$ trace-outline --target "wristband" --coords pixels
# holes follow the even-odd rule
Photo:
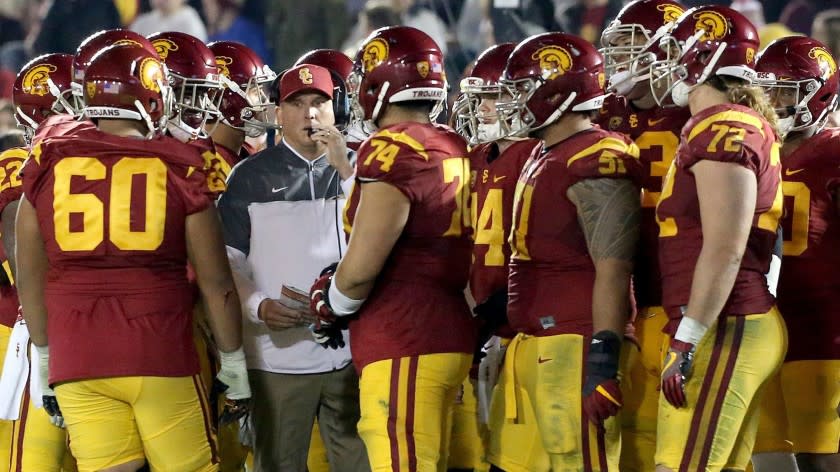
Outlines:
[[[708,329],[709,328],[695,319],[687,316],[683,316],[674,337],[675,340],[696,345],[702,340]]]
[[[220,361],[221,365],[225,366],[246,368],[246,359],[244,351],[241,346],[233,351],[229,352],[225,352],[219,351]]]
[[[338,289],[334,279],[330,283],[328,294],[329,305],[333,312],[337,316],[347,316],[356,313],[365,301],[365,299],[359,300],[353,299],[346,296]]]

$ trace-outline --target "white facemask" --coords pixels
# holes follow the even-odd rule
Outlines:
[[[689,102],[689,94],[692,88],[684,82],[679,80],[674,86],[671,92],[672,99],[675,105],[679,107],[684,107],[688,106]]]

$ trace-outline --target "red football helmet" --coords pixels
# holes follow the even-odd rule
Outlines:
[[[523,136],[556,122],[567,111],[588,111],[601,109],[605,96],[604,88],[605,82],[603,57],[589,42],[577,36],[565,33],[549,32],[530,37],[518,44],[508,60],[501,82],[512,98],[508,101],[500,101],[497,106],[505,136]]]
[[[780,117],[780,124],[785,132],[792,132],[804,131],[810,135],[815,134],[825,126],[829,114],[836,109],[838,101],[838,87],[840,83],[837,72],[837,64],[825,45],[814,39],[802,36],[792,36],[779,39],[771,43],[759,56],[756,67],[759,83],[769,90]]]
[[[755,79],[754,65],[759,43],[757,31],[747,18],[740,13],[730,8],[722,6],[702,6],[690,9],[682,15],[669,34],[664,35],[659,42],[659,47],[665,54],[665,59],[657,61],[652,65],[652,75],[651,86],[654,97],[661,106],[669,95],[677,106],[687,106],[689,92],[714,75],[730,76],[750,81]]]
[[[164,130],[171,108],[172,92],[167,82],[167,69],[157,54],[133,45],[116,45],[105,48],[95,55],[87,66],[84,76],[84,114],[93,119],[130,119],[143,121],[151,133]]]
[[[271,102],[263,89],[263,84],[269,84],[276,78],[275,74],[252,49],[240,43],[229,41],[218,41],[208,44],[215,57],[224,89],[220,109],[222,122],[234,128],[242,130],[250,137],[257,137],[265,133],[267,127],[273,125],[266,119],[266,111]]]
[[[606,27],[601,36],[602,53],[605,59],[605,70],[608,81],[608,90],[623,95],[628,94],[634,85],[649,79],[649,68],[651,61],[636,62],[636,59],[645,52],[654,36],[668,31],[685,11],[685,7],[679,2],[672,0],[635,0],[624,7],[613,21]]]
[[[114,45],[129,45],[142,48],[156,55],[155,47],[143,36],[130,30],[120,29],[111,30],[103,30],[93,34],[87,38],[78,46],[72,63],[73,95],[74,99],[73,103],[76,113],[80,114],[84,106],[82,86],[85,72],[93,57],[104,48]]]
[[[167,67],[169,74],[169,83],[173,90],[175,114],[170,122],[193,137],[207,137],[204,125],[208,119],[215,120],[219,118],[219,110],[222,97],[222,87],[214,53],[201,41],[189,34],[178,32],[163,32],[153,34],[148,38]]]
[[[371,125],[380,117],[387,104],[408,101],[431,101],[439,103],[430,115],[432,121],[440,113],[446,100],[447,84],[445,75],[443,54],[437,44],[425,33],[409,26],[392,26],[379,29],[370,34],[356,54],[353,72],[348,80],[348,85],[354,121],[363,121]]]
[[[502,134],[495,107],[490,110],[482,108],[482,98],[491,97],[496,100],[500,98],[502,90],[499,81],[506,66],[509,57],[516,46],[516,43],[503,43],[492,46],[483,52],[476,60],[470,73],[460,81],[460,94],[453,107],[453,113],[456,131],[467,139],[473,145],[498,139]]]
[[[312,64],[321,66],[337,73],[345,82],[349,77],[353,70],[353,61],[347,55],[340,51],[331,49],[316,49],[304,54],[294,63],[293,67],[303,64]]]
[[[50,115],[60,113],[75,114],[69,99],[72,94],[71,83],[71,71],[73,56],[68,54],[45,54],[32,60],[25,65],[18,74],[13,86],[13,99],[15,107],[15,117],[18,124],[24,131],[25,136],[29,139],[34,135],[35,128]]]

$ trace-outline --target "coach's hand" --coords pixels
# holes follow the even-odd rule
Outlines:
[[[328,161],[331,166],[337,170],[342,180],[345,180],[353,174],[354,170],[348,158],[348,150],[345,137],[335,126],[329,125],[318,125],[312,127],[311,139],[317,143],[317,147],[320,152],[325,152]]]
[[[604,330],[597,333],[593,336],[587,355],[586,366],[586,376],[583,387],[583,410],[589,420],[596,425],[602,425],[604,420],[617,414],[623,402],[622,394],[618,383],[618,369],[622,340],[617,334],[611,331]]]
[[[306,310],[291,308],[285,305],[276,299],[266,298],[259,304],[258,314],[259,318],[271,329],[277,331],[300,326],[307,325],[313,322],[314,318],[310,312]]]
[[[57,401],[55,393],[49,385],[49,350],[48,346],[40,347],[36,346],[39,358],[38,362],[39,374],[41,385],[42,402],[45,410],[50,417],[50,422],[61,429],[65,427],[63,416]]]
[[[225,404],[219,422],[223,425],[237,421],[247,414],[251,396],[251,392],[249,384],[244,349],[240,348],[231,352],[220,352],[220,369],[214,381],[215,394],[225,394]]]

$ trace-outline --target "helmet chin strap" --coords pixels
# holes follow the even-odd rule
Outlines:
[[[572,92],[567,98],[546,120],[543,124],[537,127],[531,128],[531,131],[539,130],[548,126],[552,124],[558,120],[577,96],[577,92]]]
[[[150,139],[154,136],[156,129],[152,120],[150,116],[140,102],[140,101],[135,99],[134,104],[139,113],[146,125],[148,129],[148,133],[146,134],[146,138]]]
[[[382,106],[384,102],[384,98],[390,86],[390,82],[386,80],[383,84],[379,94],[377,98],[377,101],[372,113],[370,121],[374,122],[378,119]]]

